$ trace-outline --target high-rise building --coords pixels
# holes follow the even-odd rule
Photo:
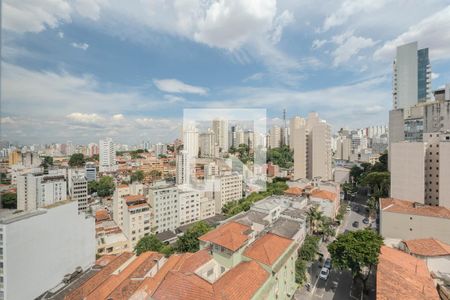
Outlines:
[[[81,212],[86,212],[88,207],[88,182],[83,174],[72,175],[71,193],[70,191],[71,198],[72,200],[77,202],[78,204],[78,211]]]
[[[306,178],[311,179],[319,177],[323,180],[331,180],[332,176],[332,162],[331,139],[331,128],[329,124],[319,118],[318,113],[309,113],[307,120],[297,117],[291,121],[291,144],[294,151],[294,179],[299,179]]]
[[[41,207],[44,207],[67,199],[67,184],[64,175],[58,174],[53,174],[45,175],[42,173],[29,173],[17,176],[17,209],[27,211],[35,210]]]
[[[408,108],[415,105],[420,102],[425,102],[431,99],[431,67],[428,55],[428,48],[418,50],[418,45],[416,41],[411,43],[397,47],[396,57],[393,64],[393,105],[394,109],[404,108]]]
[[[428,205],[450,207],[450,132],[424,133],[423,142],[405,141],[391,144],[391,197],[393,198],[417,202]]]
[[[124,197],[123,216],[123,225],[121,228],[123,232],[128,239],[130,248],[134,249],[139,240],[151,232],[151,216],[150,207],[144,195],[138,195],[129,195]]]
[[[96,166],[95,164],[91,162],[87,162],[85,165],[85,175],[86,179],[88,182],[95,181],[96,179],[96,175],[97,171],[96,170]]]
[[[179,225],[178,191],[178,189],[176,186],[165,184],[160,185],[156,185],[149,188],[149,203],[153,210],[153,223],[152,227],[155,233],[160,233],[169,230],[175,230]]]
[[[176,159],[176,184],[179,185],[185,185],[190,183],[190,173],[191,168],[190,161],[188,154],[188,152],[184,150],[182,150],[177,154]]]
[[[193,159],[198,157],[199,149],[199,134],[198,130],[195,126],[191,125],[183,129],[183,141],[184,145],[183,150],[188,152],[187,153],[189,158]]]
[[[336,159],[349,161],[350,159],[352,143],[352,139],[341,135],[337,137],[336,144],[336,150],[335,157]]]
[[[229,139],[228,128],[228,120],[222,119],[214,119],[212,123],[212,129],[215,135],[215,141],[219,148],[219,151],[222,153],[228,152],[229,146],[228,137]]]
[[[201,216],[200,203],[204,195],[200,191],[188,189],[180,189],[178,195],[178,210],[179,222],[180,226],[181,226],[195,222],[199,220]]]
[[[99,165],[99,172],[113,172],[117,170],[115,149],[113,141],[110,137],[105,139],[99,141],[100,160]]]
[[[221,213],[223,205],[229,202],[234,201],[240,200],[242,198],[243,188],[243,176],[240,174],[227,174],[214,179],[212,183],[212,189],[206,193],[209,198],[214,200],[216,213]]]
[[[78,214],[78,204],[73,201],[64,201],[50,207],[29,212],[16,212],[12,210],[2,210],[0,214],[0,230],[1,234],[0,245],[0,258],[1,272],[0,276],[3,280],[0,285],[1,298],[14,300],[25,299],[35,299],[45,292],[60,285],[65,275],[74,273],[77,269],[82,270],[88,270],[95,262],[96,243],[95,222],[93,217]]]
[[[217,152],[218,148],[215,143],[215,136],[214,132],[210,129],[205,133],[201,133],[199,136],[199,140],[200,156],[205,158],[209,158],[216,157]]]
[[[279,126],[275,125],[270,129],[270,137],[269,141],[270,145],[270,148],[279,148],[281,145],[282,136],[281,135],[281,129]]]

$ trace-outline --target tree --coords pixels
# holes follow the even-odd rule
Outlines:
[[[309,222],[309,226],[312,232],[312,233],[316,233],[321,223],[323,222],[324,218],[323,214],[318,207],[319,206],[312,206],[314,207],[310,207],[309,211],[307,213],[308,220]]]
[[[376,197],[386,197],[389,195],[390,183],[390,173],[388,172],[370,172],[362,179],[361,184],[367,186]]]
[[[328,240],[329,237],[333,237],[336,233],[334,226],[333,228],[333,223],[331,218],[327,217],[323,217],[319,225],[318,231],[321,233],[325,240]]]
[[[306,269],[306,262],[303,260],[299,258],[297,258],[295,265],[295,279],[296,283],[301,284],[306,281],[307,276]]]
[[[46,169],[50,166],[53,166],[53,157],[49,156],[44,156],[40,165],[42,168],[43,166],[45,170]]]
[[[269,149],[267,153],[267,162],[270,162],[283,168],[291,168],[293,165],[293,151],[286,146],[282,146],[284,147]]]
[[[162,173],[160,172],[162,171],[156,170],[151,170],[149,173],[149,174],[152,179],[156,179],[161,178]]]
[[[145,176],[144,177],[144,172],[142,170],[138,170],[134,172],[131,176],[131,182],[141,182],[143,181]]]
[[[356,165],[355,165],[351,168],[350,173],[350,175],[352,179],[352,182],[357,183],[359,182],[360,178],[364,171],[362,168]]]
[[[7,178],[7,174],[2,172],[1,174],[0,172],[0,183],[3,184],[10,184],[11,182],[11,180]]]
[[[113,194],[115,187],[115,185],[112,177],[108,176],[102,176],[99,181],[97,185],[96,184],[96,189],[98,196],[103,197],[110,196]]]
[[[142,253],[144,252],[151,251],[160,252],[160,251],[165,245],[153,234],[145,236],[144,237],[140,239],[136,245],[134,250],[138,256]]]
[[[313,261],[319,249],[319,242],[320,238],[316,236],[311,235],[307,235],[299,251],[299,258],[306,261]]]
[[[15,193],[9,193],[9,192],[1,195],[2,208],[9,209],[16,209],[17,207],[17,194]]]
[[[72,155],[71,156],[69,160],[69,166],[74,167],[79,167],[84,166],[85,162],[84,155],[81,153],[76,153]]]
[[[213,228],[203,221],[199,221],[193,225],[180,237],[178,239],[175,247],[178,252],[195,252],[199,250],[199,242],[198,238],[212,229]]]
[[[364,291],[366,288],[366,284],[373,266],[375,266],[378,262],[378,258],[383,241],[383,238],[375,231],[369,229],[365,229],[352,232],[352,231],[347,232],[338,236],[337,239],[328,245],[328,250],[332,257],[334,266],[341,270],[350,269],[354,279],[360,277],[363,283]]]

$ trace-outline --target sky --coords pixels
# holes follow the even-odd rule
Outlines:
[[[151,0],[130,1],[112,0],[2,0],[1,93],[1,139],[24,144],[41,143],[63,143],[69,140],[75,143],[95,142],[102,137],[112,137],[116,142],[134,144],[145,140],[154,143],[171,141],[178,136],[184,108],[266,108],[269,125],[279,123],[285,108],[288,118],[315,111],[337,131],[340,127],[355,128],[386,124],[391,103],[392,64],[396,46],[417,40],[420,48],[429,47],[433,74],[433,90],[450,82],[450,2],[446,0],[346,0],[342,1],[330,0],[245,0],[175,0],[171,1]]]

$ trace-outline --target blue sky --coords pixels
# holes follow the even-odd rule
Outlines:
[[[309,111],[316,111],[337,130],[341,127],[355,128],[364,126],[385,124],[391,104],[391,65],[396,45],[418,40],[420,47],[429,47],[433,73],[433,89],[450,81],[450,6],[448,1],[436,0],[423,1],[407,0],[311,1],[239,0],[203,1],[187,0],[159,1],[79,0],[75,1],[57,0],[7,0],[2,2],[2,76],[1,105],[2,139],[24,143],[74,142],[81,143],[95,142],[101,137],[110,136],[119,142],[136,144],[141,141],[168,142],[177,137],[183,108],[225,107],[230,108],[266,108],[270,124],[279,122],[284,107],[289,118],[295,115],[305,116]]]

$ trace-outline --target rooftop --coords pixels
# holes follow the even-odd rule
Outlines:
[[[380,201],[380,207],[382,211],[397,213],[417,215],[431,217],[443,218],[450,219],[450,209],[444,207],[434,206],[429,206],[408,201],[391,198],[381,198]]]
[[[339,198],[337,198],[337,194],[329,191],[318,189],[314,189],[316,190],[312,190],[311,195],[312,197],[319,198],[331,201],[335,201]]]
[[[281,217],[271,226],[270,232],[283,237],[291,239],[298,233],[302,226],[305,226],[303,222],[299,221],[296,221]]]
[[[206,242],[210,242],[221,246],[233,251],[235,251],[241,247],[246,243],[249,238],[247,232],[251,230],[251,227],[233,221],[220,226],[213,230],[199,237],[199,240]]]
[[[425,262],[404,252],[384,246],[382,246],[377,269],[376,283],[377,289],[377,300],[402,299],[415,300],[432,299],[438,300],[439,296],[436,289]]]
[[[450,256],[450,245],[444,243],[438,240],[431,238],[426,239],[419,239],[403,241],[406,245],[411,253],[416,255],[427,256]]]
[[[146,199],[144,195],[131,195],[124,197],[124,198],[126,202],[129,202],[142,201],[146,201]]]
[[[250,258],[260,262],[267,265],[272,266],[283,254],[290,246],[293,242],[293,240],[279,236],[275,234],[271,233],[267,233],[262,237],[253,242],[249,247],[245,250],[244,255]]]
[[[301,189],[303,188],[292,186],[294,187],[289,187],[288,189],[284,191],[284,194],[290,196],[301,196],[303,194],[304,190],[305,189]]]

